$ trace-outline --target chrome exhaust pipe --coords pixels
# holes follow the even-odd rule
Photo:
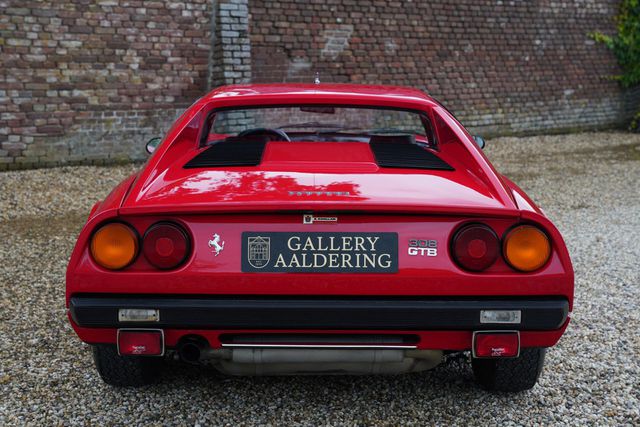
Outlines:
[[[193,364],[200,364],[215,359],[231,359],[231,349],[215,349],[211,348],[206,340],[194,339],[188,339],[178,345],[176,352],[180,360],[186,363]]]

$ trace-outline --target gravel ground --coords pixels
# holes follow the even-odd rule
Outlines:
[[[0,264],[1,306],[0,425],[150,424],[214,425],[223,424],[362,424],[385,425],[414,424],[466,425],[470,424],[531,425],[547,424],[640,425],[640,287],[639,283],[640,233],[640,135],[617,133],[588,133],[569,135],[489,140],[486,152],[498,169],[521,185],[553,219],[567,240],[576,272],[576,303],[572,322],[558,346],[548,352],[546,366],[538,385],[531,391],[514,395],[488,394],[475,386],[465,358],[453,358],[431,372],[390,377],[311,377],[239,378],[221,377],[210,370],[170,363],[162,383],[142,389],[117,389],[104,385],[96,374],[88,347],[77,339],[66,320],[64,305],[64,273],[75,239],[93,202],[105,195],[119,181],[135,170],[135,166],[66,168],[0,173]]]

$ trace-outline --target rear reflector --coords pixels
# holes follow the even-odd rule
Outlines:
[[[127,329],[119,329],[117,338],[118,352],[119,355],[134,356],[162,356],[164,353],[164,339],[162,330],[149,330]]]
[[[475,332],[473,336],[473,357],[478,358],[494,358],[517,357],[519,354],[520,346],[519,331],[484,331],[482,332]]]

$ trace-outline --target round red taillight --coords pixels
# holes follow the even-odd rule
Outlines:
[[[148,262],[155,267],[161,269],[172,269],[177,267],[183,263],[188,257],[190,249],[190,243],[188,235],[180,226],[170,223],[157,223],[150,227],[146,232],[143,239],[143,253]]]
[[[478,224],[472,224],[464,227],[457,232],[453,238],[452,245],[452,250],[454,259],[462,268],[472,271],[481,271],[486,269],[492,265],[498,257],[500,245],[498,237],[492,229],[487,226]]]

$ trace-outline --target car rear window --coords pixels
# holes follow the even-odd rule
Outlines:
[[[393,109],[358,107],[315,105],[311,106],[281,106],[217,111],[213,117],[210,133],[212,137],[233,137],[254,129],[274,129],[284,131],[293,140],[304,140],[311,135],[350,135],[354,137],[377,135],[400,135],[404,134],[420,136],[427,141],[431,140],[431,127],[427,116],[419,112]],[[314,142],[332,138],[314,138]]]

